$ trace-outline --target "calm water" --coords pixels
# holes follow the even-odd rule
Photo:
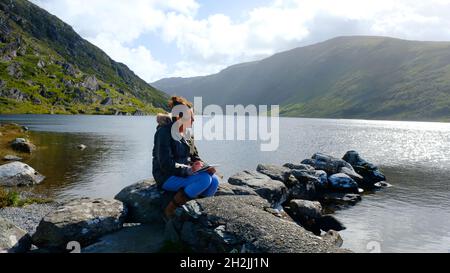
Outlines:
[[[221,164],[220,171],[227,177],[243,169],[255,169],[258,163],[268,163],[283,164],[287,162],[299,162],[318,151],[341,157],[349,150],[357,150],[368,160],[380,166],[394,187],[374,194],[365,196],[363,202],[352,208],[337,212],[337,216],[349,228],[342,233],[345,243],[344,247],[360,252],[379,250],[383,252],[450,252],[450,179],[448,173],[450,169],[450,124],[430,123],[339,120],[299,119],[281,119],[280,148],[275,152],[261,152],[259,143],[248,141],[197,141],[203,159],[210,162]],[[60,200],[78,196],[101,197],[111,198],[124,187],[151,176],[151,152],[156,125],[155,117],[66,116],[0,116],[0,121],[13,121],[30,127],[39,149],[27,163],[48,177],[44,183],[32,189],[37,192],[49,194]],[[85,144],[89,148],[84,151],[77,150],[77,144]]]

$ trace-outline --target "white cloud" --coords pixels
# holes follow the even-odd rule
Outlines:
[[[129,46],[142,35],[155,31],[165,23],[166,12],[176,12],[177,14],[194,15],[198,8],[198,4],[193,0],[135,0],[131,1],[117,0],[31,0],[35,3],[69,23],[83,37],[101,48],[115,60],[127,64],[137,75],[150,82],[156,80],[166,75],[167,66],[154,58],[148,48],[144,45]]]
[[[189,61],[180,61],[175,64],[173,69],[171,73],[166,76],[173,77],[193,77],[201,75],[206,75],[211,74],[211,71],[218,71],[224,68],[225,67],[221,64],[207,64],[199,62]]]
[[[215,60],[224,58],[235,55],[241,54],[245,49],[245,42],[247,35],[247,30],[245,26],[241,25],[233,25],[229,17],[221,14],[212,15],[206,20],[196,20],[189,16],[174,13],[170,13],[167,17],[166,23],[162,26],[164,39],[169,42],[176,42],[177,46],[184,55],[188,55],[205,60]]]
[[[229,65],[241,62],[250,61],[301,45],[320,41],[342,35],[383,35],[409,39],[430,40],[450,40],[450,1],[444,0],[419,1],[403,0],[369,0],[365,1],[355,0],[342,0],[338,1],[324,0],[276,0],[270,5],[263,7],[257,7],[249,12],[245,21],[234,22],[224,14],[214,15],[202,20],[198,20],[190,15],[170,14],[162,27],[164,39],[170,42],[175,42],[185,57],[183,67],[195,67],[202,63],[216,69],[208,73],[215,72]],[[188,74],[205,74],[204,70]]]
[[[90,41],[97,45],[109,54],[112,59],[125,62],[127,66],[131,67],[134,72],[142,78],[150,82],[164,77],[167,73],[167,65],[163,64],[156,60],[154,58],[149,50],[143,46],[139,46],[134,48],[126,47],[119,41],[114,40],[109,37],[103,37],[102,35],[98,35],[94,40]]]
[[[37,3],[71,24],[84,37],[98,45],[114,58],[127,64],[139,75],[149,81],[166,76],[189,76],[211,74],[232,64],[255,60],[297,46],[320,41],[342,35],[380,35],[419,40],[450,40],[450,0],[430,0],[426,1],[414,0],[339,0],[274,0],[271,4],[249,10],[245,19],[235,20],[225,14],[212,14],[206,18],[199,19],[197,15],[201,0],[127,0],[33,0]],[[137,39],[148,33],[157,34],[161,39],[161,43],[174,43],[181,57],[173,63],[164,64],[154,58],[145,44],[131,46]]]
[[[145,32],[154,30],[164,22],[164,8],[157,9],[156,7],[164,6],[163,1],[147,0],[136,0],[132,1],[114,0],[34,0],[34,2],[60,17],[65,21],[70,24],[84,37],[93,38],[100,34],[103,35],[107,34],[122,42],[126,42],[136,39]]]

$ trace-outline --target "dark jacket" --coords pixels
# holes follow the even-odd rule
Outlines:
[[[189,165],[197,161],[201,161],[200,157],[193,141],[188,141],[184,139],[180,141],[174,140],[171,135],[171,130],[173,123],[169,115],[157,115],[158,127],[154,138],[153,159],[153,176],[159,187],[160,187],[172,176],[187,177],[193,174],[191,168],[183,167],[177,167],[176,163],[185,165]]]

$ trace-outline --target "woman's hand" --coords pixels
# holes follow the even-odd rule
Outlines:
[[[197,161],[193,163],[192,167],[192,171],[195,172],[201,169],[204,165],[204,163],[200,161]]]
[[[210,168],[210,170],[209,168],[207,172],[212,175],[216,174],[216,172],[217,172],[215,168]]]

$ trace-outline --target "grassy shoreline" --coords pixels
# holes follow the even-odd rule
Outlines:
[[[53,202],[53,200],[46,198],[35,196],[25,196],[21,195],[18,191],[12,190],[8,190],[1,187],[0,188],[0,209],[8,207],[23,207],[34,204],[48,204]]]
[[[17,138],[25,138],[31,141],[30,136],[26,130],[21,126],[17,124],[11,123],[4,124],[0,124],[0,165],[7,164],[8,162],[3,160],[3,157],[7,155],[14,155],[26,159],[30,157],[30,154],[19,152],[12,149],[11,144],[12,141]],[[22,207],[33,204],[45,204],[53,202],[49,199],[36,196],[25,196],[13,188],[0,187],[0,209],[7,207]]]

